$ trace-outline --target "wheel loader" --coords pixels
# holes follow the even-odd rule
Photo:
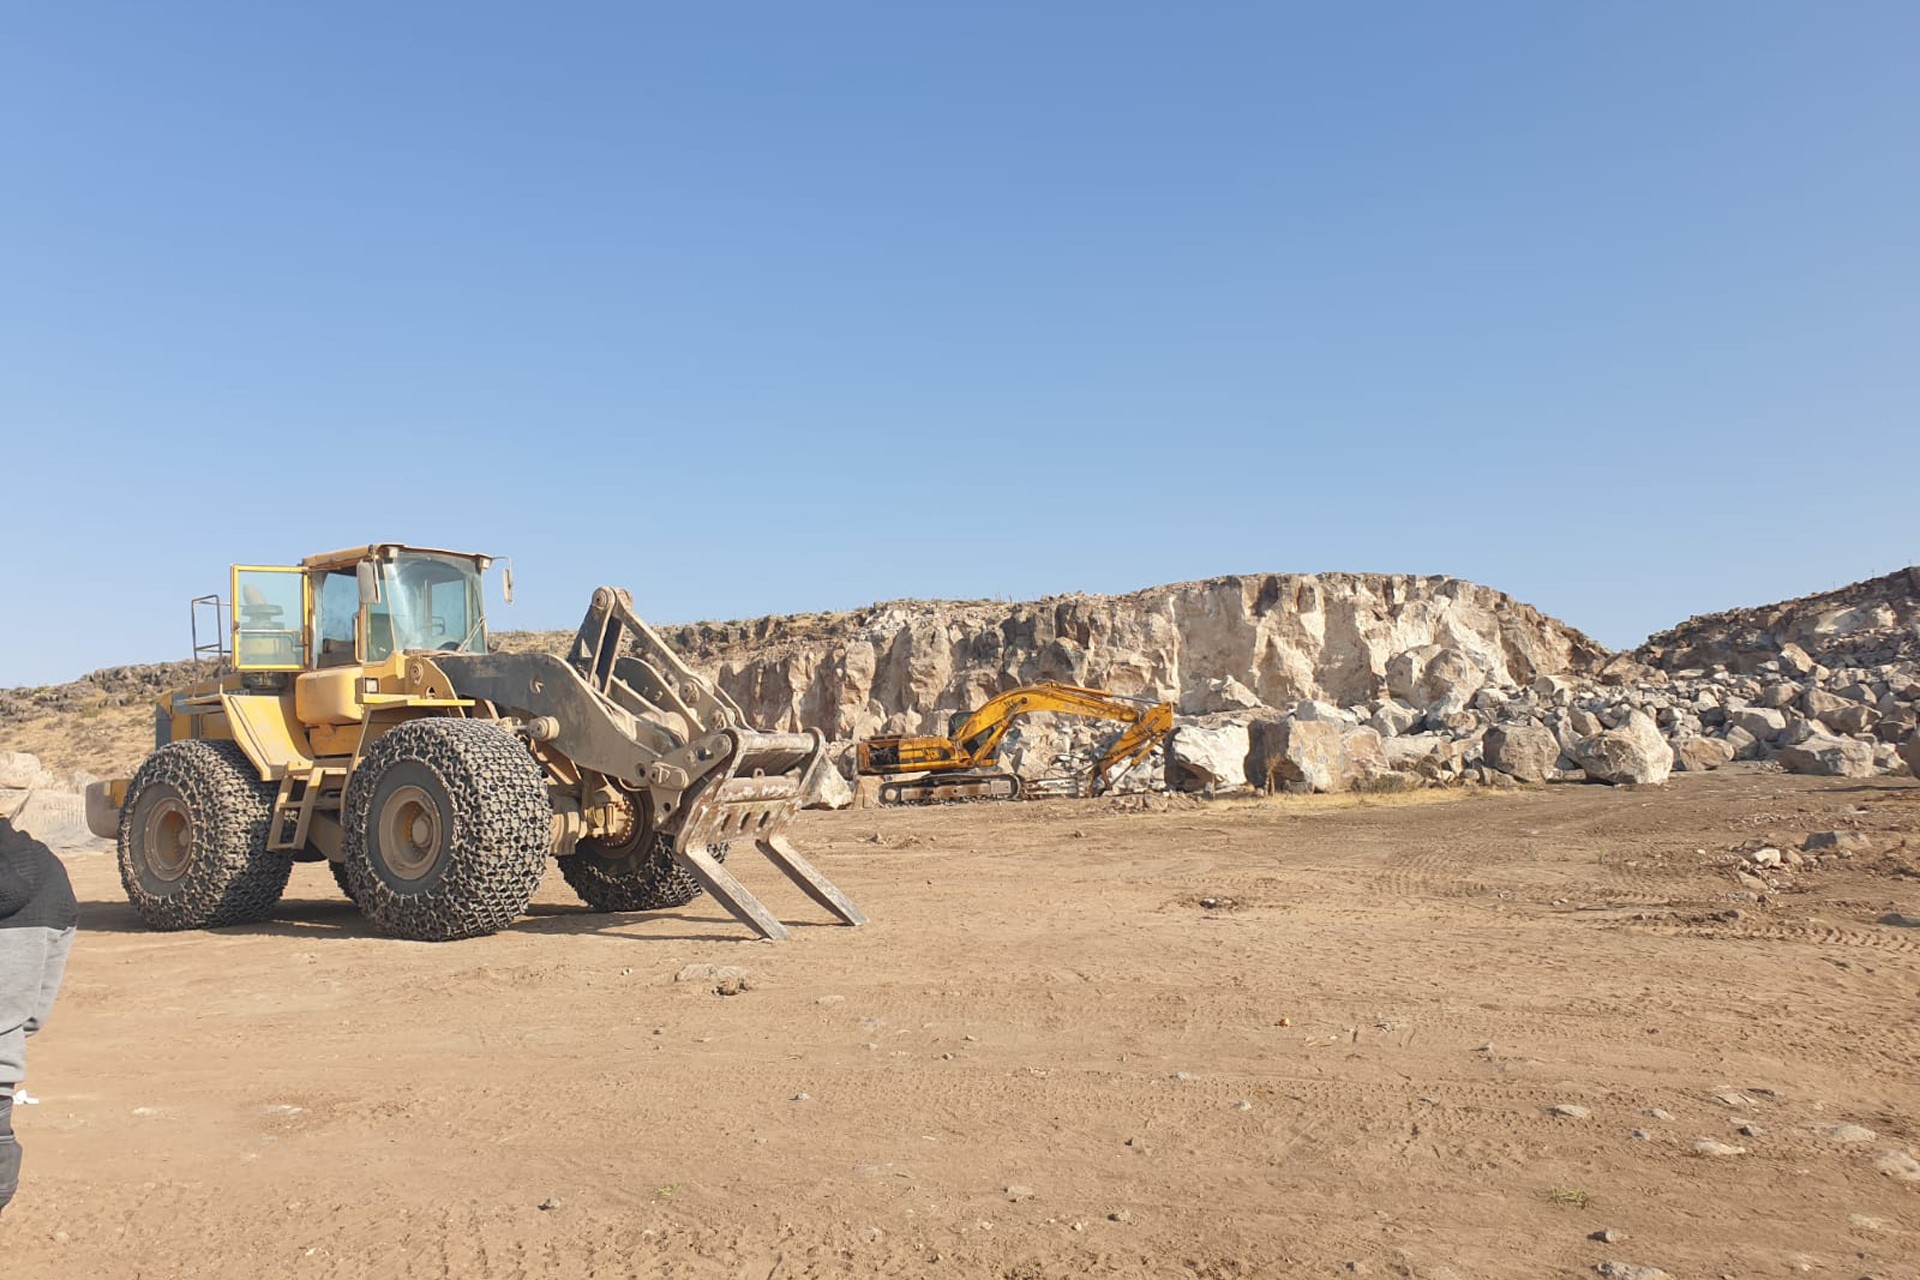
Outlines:
[[[866,917],[790,843],[789,828],[825,761],[820,732],[770,733],[750,728],[737,702],[686,664],[636,613],[626,590],[599,587],[565,655],[490,652],[482,594],[486,555],[382,543],[313,556],[293,566],[234,565],[229,600],[195,600],[195,654],[218,663],[213,679],[170,693],[156,705],[156,748],[131,778],[93,784],[86,793],[89,829],[117,841],[120,873],[129,901],[149,926],[170,931],[255,922],[272,914],[296,861],[327,861],[339,886],[377,928],[396,937],[437,942],[486,935],[523,914],[551,855],[579,898],[600,912],[650,911],[681,906],[704,891],[763,938],[786,938],[788,930],[725,865],[729,851],[752,846],[841,923],[859,926]]]

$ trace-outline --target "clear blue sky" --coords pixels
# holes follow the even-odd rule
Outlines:
[[[61,4],[12,6],[0,66],[0,685],[59,681],[104,664],[185,656],[187,598],[222,588],[228,561],[274,562],[378,538],[472,547],[515,557],[520,601],[497,625],[572,627],[596,582],[623,583],[658,621],[856,606],[880,598],[1102,592],[1232,572],[1340,569],[1451,573],[1499,586],[1621,647],[1690,613],[1809,592],[1920,559],[1920,4],[1886,3],[1127,4]]]

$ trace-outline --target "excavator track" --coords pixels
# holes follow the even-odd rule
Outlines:
[[[1022,782],[1017,776],[1009,773],[987,772],[979,773],[932,775],[883,783],[878,791],[881,805],[919,805],[978,800],[1015,800],[1022,796]]]

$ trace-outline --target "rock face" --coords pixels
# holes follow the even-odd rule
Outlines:
[[[1181,583],[1118,596],[1072,595],[1019,604],[912,602],[878,605],[854,613],[665,628],[667,641],[716,676],[759,726],[780,731],[816,727],[838,741],[887,733],[943,731],[947,716],[1020,684],[1055,679],[1185,706],[1190,713],[1292,706],[1310,698],[1350,707],[1385,693],[1389,664],[1412,649],[1445,648],[1447,655],[1424,658],[1412,683],[1438,698],[1458,693],[1461,682],[1519,685],[1543,675],[1585,672],[1609,656],[1596,642],[1500,592],[1451,578],[1360,574],[1271,574]]]

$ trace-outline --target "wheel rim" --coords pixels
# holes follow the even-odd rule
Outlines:
[[[410,785],[397,788],[383,802],[378,820],[379,848],[382,862],[396,878],[415,882],[424,877],[438,861],[443,847],[443,826],[439,808],[422,788]]]
[[[176,796],[164,796],[157,800],[148,811],[143,824],[142,854],[148,867],[158,879],[175,883],[186,874],[192,863],[192,822],[185,803]]]

